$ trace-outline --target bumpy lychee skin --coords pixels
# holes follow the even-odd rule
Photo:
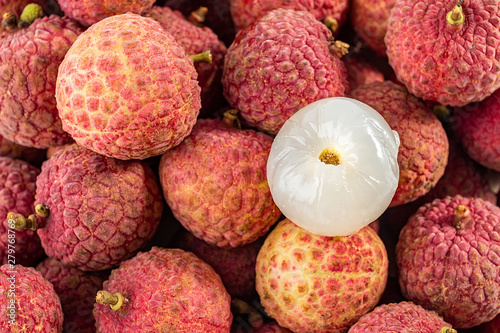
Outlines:
[[[102,283],[107,279],[107,274],[103,272],[85,272],[78,269],[63,265],[58,260],[48,257],[36,266],[36,270],[40,272],[44,278],[52,284],[60,300],[64,316],[64,320],[63,327],[66,332],[91,333],[95,333],[95,320],[92,313],[95,301],[95,296],[98,290],[102,289]]]
[[[42,162],[46,159],[46,149],[41,149],[23,146],[9,140],[5,138],[0,135],[0,156],[4,156],[13,158],[17,158],[28,162],[33,165],[40,166]]]
[[[293,1],[285,0],[230,0],[230,9],[232,18],[236,28],[240,30],[248,26],[270,11],[279,8],[290,9],[300,11],[306,11],[312,13],[317,20],[323,21],[325,18],[330,17],[336,20],[337,29],[341,27],[345,22],[349,5],[349,1],[345,0],[336,1],[330,0],[297,0]]]
[[[458,138],[468,155],[473,159],[484,166],[500,172],[500,88],[490,96],[481,102],[476,104],[471,104],[461,108],[456,108],[453,110],[452,123],[453,128]]]
[[[153,235],[158,226],[163,207],[161,189],[155,175],[149,166],[142,161],[124,161],[106,157],[75,144],[60,150],[42,165],[41,172],[36,181],[36,205],[41,204],[48,206],[50,212],[47,218],[39,217],[41,226],[37,231],[47,255],[59,260],[64,264],[84,270],[102,270],[117,266],[119,262],[137,253]]]
[[[71,134],[77,143],[106,156],[122,159],[143,159],[161,154],[181,142],[184,137],[188,135],[196,121],[201,105],[197,73],[192,61],[175,39],[154,19],[129,13],[114,16],[104,19],[93,25],[80,35],[68,52],[59,69],[56,90],[57,107],[64,129]]]
[[[224,287],[220,278],[213,268],[190,252],[179,249],[169,249],[154,247],[149,252],[141,252],[134,257],[121,263],[119,268],[113,270],[108,280],[104,282],[103,290],[112,294],[119,293],[124,297],[124,303],[116,310],[111,309],[110,305],[96,303],[94,309],[97,332],[107,333],[120,332],[173,332],[184,333],[199,332],[228,333],[231,325],[232,315],[230,307],[231,299]]]
[[[496,0],[477,1],[471,0],[458,1],[454,0],[433,0],[421,1],[405,0],[396,2],[387,22],[386,42],[388,60],[395,72],[398,80],[404,84],[412,94],[418,97],[451,106],[460,106],[483,100],[500,87],[500,58],[497,53],[500,46],[500,2]]]
[[[361,86],[351,92],[352,97],[371,106],[383,116],[393,130],[398,132],[400,140],[400,146],[398,154],[399,174],[399,180],[398,187],[390,205],[392,207],[413,201],[427,193],[438,181],[444,173],[448,158],[449,146],[447,135],[437,116],[418,99],[410,94],[406,88],[390,81],[375,82]]]
[[[39,238],[35,231],[31,230],[15,230],[7,218],[8,212],[14,210],[27,215],[34,213],[34,208],[36,185],[36,179],[40,172],[40,170],[26,162],[8,157],[0,157],[0,254],[1,264],[12,263],[9,259],[15,259],[14,263],[26,266],[33,266],[44,254]]]
[[[360,54],[353,53],[341,58],[346,67],[348,79],[351,91],[359,86],[370,83],[375,82],[382,82],[385,80],[384,75],[376,66],[361,56]]]
[[[222,80],[224,96],[232,107],[240,110],[242,117],[249,125],[275,135],[287,119],[293,114],[307,104],[326,97],[343,96],[349,92],[349,84],[347,80],[347,73],[344,63],[329,51],[334,41],[330,30],[309,12],[286,9],[277,9],[271,11],[247,28],[238,33],[233,43],[228,49],[225,59]]]
[[[500,207],[478,198],[470,198],[457,195],[435,200],[420,207],[416,213],[412,215],[401,231],[396,248],[396,260],[399,271],[399,281],[403,295],[408,299],[428,309],[433,309],[456,328],[470,328],[493,319],[500,311]]]
[[[388,259],[386,250],[382,241],[373,229],[367,226],[352,236],[338,237],[319,236],[302,229],[288,219],[279,222],[267,237],[257,257],[256,270],[256,288],[266,313],[277,321],[279,325],[295,332],[328,333],[345,332],[361,316],[375,307],[381,296],[386,284],[388,272]]]
[[[386,56],[386,46],[384,40],[387,28],[387,22],[390,12],[396,1],[397,0],[352,0],[349,12],[351,25],[363,40],[368,47],[375,51],[377,55],[384,57]]]
[[[266,165],[273,139],[264,133],[250,129],[242,130],[226,126],[218,119],[199,119],[191,134],[181,144],[165,153],[160,161],[159,174],[164,196],[174,215],[183,226],[197,237],[212,245],[234,247],[250,243],[266,233],[272,225],[278,221],[281,213],[272,198],[266,176]]]
[[[63,131],[56,106],[56,101],[54,97],[58,68],[69,48],[82,31],[81,27],[74,21],[68,18],[53,15],[36,20],[29,27],[0,39],[0,119],[0,135],[13,142],[29,147],[44,148],[60,145],[71,142],[71,138],[69,134]]]
[[[107,17],[120,14],[131,13],[140,14],[147,9],[153,6],[156,0],[129,0],[125,1],[115,0],[87,0],[83,1],[75,0],[57,0],[60,6],[65,15],[77,21],[84,26],[88,27],[97,22]]]
[[[349,329],[348,333],[363,333],[388,332],[427,333],[443,332],[442,329],[448,329],[448,333],[456,332],[449,323],[445,322],[436,312],[428,310],[412,302],[405,301],[398,303],[383,304],[376,307],[370,312],[364,315]]]
[[[52,284],[45,279],[41,274],[32,267],[25,267],[21,265],[15,265],[5,264],[0,267],[0,314],[0,326],[4,332],[10,332],[19,333],[23,332],[44,333],[63,333],[63,314],[61,304]]]
[[[212,54],[212,62],[196,62],[195,65],[198,75],[198,79],[201,89],[201,99],[202,107],[200,111],[200,116],[206,117],[213,113],[213,110],[225,102],[222,93],[222,85],[221,80],[224,57],[227,51],[226,46],[210,28],[197,26],[189,21],[178,11],[174,11],[167,7],[154,6],[141,15],[150,17],[158,21],[167,31],[173,35],[178,43],[183,47],[187,54],[191,55],[201,53],[209,49]]]

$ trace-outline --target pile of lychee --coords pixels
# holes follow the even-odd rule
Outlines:
[[[259,333],[270,332],[327,333],[363,332],[468,333],[500,332],[500,41],[500,4],[498,0],[378,0],[278,0],[0,0],[0,332],[98,332]]]

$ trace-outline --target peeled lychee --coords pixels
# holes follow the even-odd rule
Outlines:
[[[299,227],[294,223],[286,219],[280,222],[268,235],[257,257],[256,270],[256,288],[266,313],[277,321],[280,326],[287,328],[294,332],[329,333],[344,332],[364,314],[374,308],[379,301],[386,284],[388,271],[388,259],[384,244],[374,230],[367,226],[352,236],[340,237],[331,237],[315,235]]]
[[[42,165],[41,172],[36,181],[36,215],[32,215],[24,219],[13,213],[12,218],[16,220],[16,227],[37,229],[38,234],[47,255],[59,260],[64,264],[84,270],[103,270],[117,266],[121,261],[137,253],[151,238],[158,227],[163,207],[161,191],[157,178],[151,169],[145,162],[136,160],[124,161],[103,156],[78,145],[74,144],[58,151]]]
[[[411,302],[404,301],[399,303],[383,304],[376,307],[370,312],[362,316],[354,325],[349,328],[348,333],[380,333],[385,332],[398,333],[402,332],[409,333],[435,333],[439,332],[448,333],[456,332],[449,323],[445,322],[436,312],[427,310],[420,306]]]
[[[232,318],[230,297],[224,287],[220,278],[210,266],[192,253],[177,249],[169,249],[154,247],[149,251],[139,253],[134,257],[121,263],[119,267],[113,270],[108,280],[104,282],[103,289],[97,293],[94,315],[98,333],[129,332],[173,332],[182,333],[201,332],[228,333],[230,329]]]
[[[0,268],[0,314],[0,325],[2,332],[59,333],[63,333],[63,314],[61,304],[52,284],[45,279],[41,274],[32,267],[26,267],[19,265],[3,264]]]
[[[82,31],[81,27],[74,21],[68,18],[53,15],[38,19],[27,28],[0,39],[0,120],[0,135],[9,140],[24,146],[42,148],[60,145],[71,142],[71,136],[62,129],[54,95],[58,69],[67,51]]]
[[[63,265],[58,260],[48,257],[36,266],[36,270],[40,272],[44,278],[52,284],[60,300],[64,316],[64,321],[63,325],[65,332],[91,333],[95,333],[95,320],[92,313],[94,305],[96,293],[102,288],[102,284],[106,279],[108,275],[103,272],[85,272],[75,268]]]
[[[339,44],[334,39],[330,30],[309,12],[286,9],[276,9],[267,13],[254,24],[239,32],[227,52],[224,64],[222,80],[224,95],[231,106],[239,110],[242,117],[249,125],[275,135],[286,120],[299,109],[312,102],[326,97],[343,96],[350,91],[345,65],[339,58],[340,54],[335,53]]]
[[[174,38],[153,19],[135,14],[127,13],[106,18],[93,25],[80,35],[68,52],[59,69],[56,90],[57,105],[64,129],[69,132],[77,143],[103,155],[123,159],[143,159],[161,154],[182,141],[190,132],[198,116],[200,107],[200,88],[193,62]]]
[[[349,0],[278,0],[230,0],[230,7],[231,15],[237,31],[245,28],[263,16],[268,12],[279,8],[310,12],[318,21],[335,20],[333,30],[336,31],[345,23],[349,4]]]
[[[452,115],[452,127],[458,139],[469,156],[482,165],[493,170],[500,171],[500,88],[490,96],[481,102],[476,104],[472,104],[459,108],[454,109]]]
[[[40,170],[26,162],[8,157],[0,157],[0,264],[13,263],[25,266],[32,266],[44,256],[44,251],[41,245],[40,240],[36,232],[32,230],[15,230],[13,222],[8,220],[7,216],[9,211],[16,211],[27,216],[34,213],[34,208],[36,185],[36,179],[40,172]]]
[[[422,206],[408,221],[401,231],[396,248],[396,257],[399,274],[399,280],[403,296],[427,309],[434,310],[456,328],[470,328],[493,319],[500,311],[500,208],[479,198],[456,196],[435,200]]]
[[[398,155],[399,173],[399,180],[398,187],[390,205],[395,206],[413,201],[429,192],[432,187],[437,183],[444,173],[448,158],[449,146],[447,135],[440,121],[424,103],[409,93],[406,88],[391,81],[375,82],[361,86],[350,92],[352,97],[371,106],[381,114],[394,131],[399,132],[400,144]]]
[[[227,126],[219,119],[199,119],[190,135],[179,145],[164,153],[160,162],[159,173],[164,196],[175,217],[183,226],[197,237],[213,245],[235,247],[253,242],[266,233],[273,224],[277,222],[282,214],[273,201],[266,177],[266,164],[273,140],[270,136],[252,129],[242,130]]]
[[[84,26],[88,27],[97,22],[103,19],[114,15],[130,13],[140,14],[155,4],[155,0],[129,0],[125,1],[121,0],[87,0],[83,1],[75,0],[57,0],[60,6],[65,15],[77,21]]]
[[[461,106],[484,99],[500,88],[500,59],[498,51],[500,47],[500,2],[496,0],[477,1],[473,0],[428,0],[424,1],[402,0],[395,3],[388,20],[385,41],[389,63],[394,70],[398,80],[404,84],[412,94],[417,97],[451,106]]]

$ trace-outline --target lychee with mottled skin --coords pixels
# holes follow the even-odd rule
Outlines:
[[[206,117],[213,113],[214,109],[225,103],[222,93],[222,87],[221,78],[224,59],[227,49],[225,45],[211,29],[205,26],[201,27],[194,24],[186,19],[181,12],[172,10],[167,7],[154,6],[142,13],[143,16],[150,17],[158,21],[168,32],[172,34],[178,43],[183,47],[187,54],[198,54],[210,49],[212,56],[212,60],[210,63],[204,62],[197,62],[194,64],[198,74],[198,79],[201,90],[201,99],[202,107],[200,111],[200,116]]]
[[[500,58],[498,54],[500,47],[500,2],[496,0],[475,1],[471,0],[428,0],[424,1],[402,0],[395,3],[388,20],[385,41],[389,63],[394,70],[398,80],[404,84],[414,96],[427,100],[434,101],[447,106],[461,106],[484,99],[500,88]]]
[[[40,148],[61,145],[72,141],[71,136],[63,130],[56,106],[55,89],[59,66],[70,47],[82,31],[81,27],[74,21],[68,18],[53,15],[35,20],[29,27],[0,39],[0,103],[0,135],[9,140],[24,146]]]
[[[393,130],[399,132],[400,144],[398,155],[399,173],[399,180],[398,187],[390,205],[392,207],[413,201],[429,192],[432,187],[437,183],[444,173],[448,158],[449,146],[447,135],[440,121],[424,103],[409,93],[406,88],[391,81],[375,82],[361,86],[350,92],[352,97],[371,106],[383,116]]]
[[[373,228],[365,227],[353,235],[333,237],[315,235],[298,226],[290,220],[285,219],[279,222],[267,237],[257,257],[256,270],[256,288],[263,306],[267,314],[277,321],[279,325],[295,332],[327,333],[344,332],[364,314],[373,309],[379,301],[386,285],[388,270],[388,258],[384,244]]]
[[[375,82],[381,82],[385,81],[384,74],[373,63],[368,61],[361,55],[356,53],[352,53],[345,56],[341,58],[345,65],[347,70],[348,80],[350,87],[351,91],[359,86],[370,83]]]
[[[29,162],[29,163],[38,167],[42,165],[41,164],[46,158],[46,150],[30,147],[23,146],[9,140],[5,138],[0,135],[0,156],[3,156],[20,159]]]
[[[286,9],[275,9],[267,13],[252,25],[240,31],[227,51],[224,64],[222,80],[224,95],[230,105],[240,111],[241,116],[249,125],[271,134],[276,134],[287,119],[301,108],[313,102],[327,97],[344,96],[349,92],[346,67],[340,58],[342,54],[338,49],[346,46],[334,40],[330,30],[309,12]]]
[[[230,297],[216,272],[206,263],[192,253],[177,249],[170,249],[154,247],[149,251],[139,253],[134,257],[121,263],[119,267],[113,270],[108,280],[104,282],[103,289],[97,293],[94,310],[97,332],[107,333],[120,332],[174,332],[183,333],[200,332],[229,333],[232,319]]]
[[[38,264],[35,269],[41,273],[44,278],[52,284],[60,300],[64,316],[64,320],[63,327],[66,332],[91,333],[95,333],[95,320],[92,313],[95,301],[95,295],[102,287],[103,282],[108,278],[106,272],[85,272],[75,268],[63,265],[58,260],[48,257]]]
[[[105,18],[115,15],[130,13],[140,14],[152,7],[156,0],[129,0],[125,1],[115,0],[85,0],[84,2],[77,0],[57,0],[60,6],[65,15],[77,21],[84,26],[88,27],[97,22]]]
[[[32,267],[25,267],[21,265],[15,265],[5,264],[0,267],[0,314],[0,326],[4,332],[8,332],[19,333],[23,332],[44,333],[63,333],[63,314],[61,304],[52,284],[48,281],[37,271]]]
[[[250,129],[240,129],[228,126],[219,119],[199,119],[192,132],[181,144],[164,153],[160,162],[159,175],[165,199],[177,220],[194,235],[210,244],[225,247],[234,247],[251,243],[267,232],[271,226],[277,222],[282,214],[273,201],[266,177],[266,166],[273,139],[267,134]]]
[[[231,15],[236,29],[240,30],[245,28],[263,16],[268,12],[279,8],[310,12],[317,20],[322,21],[334,19],[335,23],[334,31],[336,31],[345,23],[349,6],[349,1],[345,0],[315,0],[311,1],[305,0],[252,0],[230,0],[230,7]]]
[[[386,56],[386,46],[384,40],[387,28],[387,22],[390,12],[396,1],[397,0],[352,0],[350,5],[349,14],[351,25],[358,35],[362,38],[363,42],[379,56],[384,57]]]
[[[36,187],[36,180],[41,170],[24,161],[7,157],[0,157],[0,264],[5,264],[11,262],[25,266],[32,266],[45,255],[44,251],[41,245],[40,240],[36,232],[32,230],[15,230],[12,221],[8,220],[7,216],[10,211],[16,211],[27,216],[34,213],[34,207]],[[13,259],[16,261],[8,261]]]
[[[444,321],[436,312],[428,310],[412,302],[404,301],[397,303],[383,304],[376,307],[370,312],[362,316],[348,331],[348,333],[369,333],[392,332],[423,333],[435,333],[439,332],[446,333],[457,333],[450,324]]]
[[[59,69],[56,88],[57,106],[63,127],[73,138],[79,144],[103,155],[123,159],[143,159],[161,154],[181,142],[190,132],[198,116],[200,107],[200,87],[197,80],[197,74],[193,62],[171,34],[170,34],[154,19],[130,13],[107,17],[93,25],[80,35],[68,52]]]
[[[454,109],[452,115],[452,127],[458,139],[462,145],[466,153],[474,160],[484,166],[493,170],[500,171],[500,88],[490,96],[481,102]]]
[[[46,253],[66,265],[89,271],[109,269],[115,267],[123,260],[129,258],[139,251],[152,237],[158,226],[163,208],[161,190],[156,176],[148,165],[143,161],[136,160],[124,161],[103,156],[78,145],[74,144],[58,151],[51,158],[44,162],[36,182],[35,214],[25,218],[14,211],[10,216],[16,222],[16,228],[27,228],[36,229]]]
[[[435,311],[456,328],[469,328],[491,320],[500,312],[500,207],[482,199],[457,195],[435,200],[420,207],[416,213],[412,215],[400,233],[396,249],[396,259],[401,290],[405,298],[424,307]]]

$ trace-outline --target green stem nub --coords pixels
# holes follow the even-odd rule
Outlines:
[[[439,333],[456,333],[458,332],[454,329],[450,327],[445,327],[441,328],[441,329]]]
[[[28,218],[27,218],[22,215],[17,213],[9,212],[7,215],[8,223],[9,221],[9,226],[13,227],[13,229],[18,230],[24,230],[26,229],[37,230],[39,226],[39,224],[38,220],[34,214],[28,216]]]
[[[35,213],[44,218],[49,216],[50,212],[49,208],[47,205],[43,204],[37,204],[35,207]]]
[[[323,21],[323,25],[324,23],[332,33],[336,33],[339,27],[338,21],[333,17],[333,16],[329,15],[325,17]]]
[[[20,28],[25,28],[32,24],[37,18],[39,18],[43,17],[43,8],[38,4],[34,3],[30,3],[24,7],[19,19],[18,26]]]
[[[212,54],[210,50],[206,50],[206,51],[197,54],[191,55],[188,56],[193,60],[194,63],[201,62],[212,63]]]
[[[13,29],[17,27],[18,23],[18,18],[16,14],[12,12],[7,12],[2,15],[2,27],[6,29]]]
[[[192,11],[188,17],[188,21],[195,25],[199,26],[203,24],[206,18],[206,16],[208,12],[208,8],[203,6],[200,7],[194,11]]]
[[[102,290],[101,290],[97,292],[96,297],[96,302],[103,305],[108,304],[112,310],[116,311],[120,309],[121,308],[123,304],[127,302],[127,299],[120,293],[119,292],[112,294],[106,291]]]
[[[465,18],[461,4],[462,4],[463,0],[461,0],[452,10],[447,13],[446,18],[447,21],[450,25],[458,27],[462,25],[464,22],[464,18]]]
[[[226,126],[230,128],[234,128],[236,123],[237,128],[241,130],[241,124],[238,115],[239,111],[236,109],[229,109],[223,113],[223,116],[222,121]]]
[[[323,150],[319,156],[319,160],[324,163],[327,164],[335,165],[336,166],[342,164],[342,160],[340,155],[335,148],[331,147],[328,147]]]

